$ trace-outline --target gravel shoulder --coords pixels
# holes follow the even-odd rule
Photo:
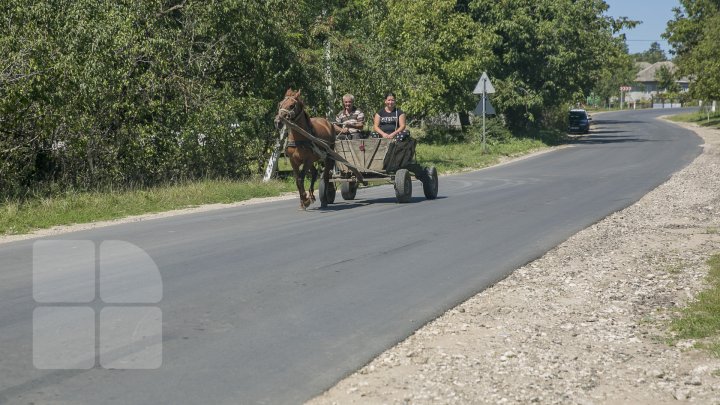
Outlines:
[[[705,140],[703,152],[695,161],[633,205],[576,234],[550,252],[428,324],[308,404],[442,404],[493,403],[663,404],[681,401],[720,405],[720,360],[693,348],[693,340],[669,346],[667,322],[705,286],[706,260],[720,250],[720,131],[688,124],[678,124],[693,130]]]

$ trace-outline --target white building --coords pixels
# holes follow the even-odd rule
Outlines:
[[[640,69],[636,76],[635,81],[632,85],[632,90],[626,94],[626,102],[628,102],[653,99],[661,89],[658,88],[659,81],[657,75],[660,68],[664,66],[673,73],[678,69],[672,61],[662,61],[652,64],[645,62],[639,62],[635,65]],[[676,80],[681,92],[688,91],[690,81],[686,76]]]

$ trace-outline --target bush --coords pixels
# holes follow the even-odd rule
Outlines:
[[[568,122],[568,114],[569,108],[565,107],[555,107],[557,108],[548,109],[544,110],[542,115],[541,126],[545,128],[552,129],[563,131],[567,130]]]
[[[509,129],[505,125],[503,121],[500,117],[495,116],[486,119],[485,124],[485,131],[486,143],[493,145],[508,143],[512,140],[513,136]],[[471,125],[467,130],[468,134],[467,139],[476,142],[482,142],[483,130],[482,117],[473,117]]]
[[[0,196],[22,198],[30,193],[101,189],[105,187],[142,187],[200,178],[242,178],[260,172],[276,102],[291,77],[303,82],[321,83],[304,78],[311,70],[298,63],[294,70],[288,68],[298,56],[288,39],[296,34],[282,31],[281,20],[262,2],[220,1],[221,5],[200,2],[163,9],[166,1],[132,0],[120,7],[113,2],[82,0],[68,2],[62,13],[54,11],[56,2],[7,0],[0,7],[4,23],[0,44],[0,109]],[[256,26],[267,27],[259,33]]]

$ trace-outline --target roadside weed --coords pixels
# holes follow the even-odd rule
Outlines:
[[[681,316],[671,322],[671,329],[675,334],[674,339],[703,339],[695,346],[707,350],[720,357],[720,254],[715,254],[708,261],[710,269],[707,279],[709,287],[705,290],[699,293],[695,300],[688,307],[681,311]]]

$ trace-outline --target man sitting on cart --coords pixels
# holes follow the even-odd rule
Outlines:
[[[365,121],[365,115],[360,109],[354,106],[354,96],[351,94],[345,94],[342,99],[343,101],[343,110],[337,114],[335,127],[338,138],[353,139],[357,139],[364,138],[362,131]]]

